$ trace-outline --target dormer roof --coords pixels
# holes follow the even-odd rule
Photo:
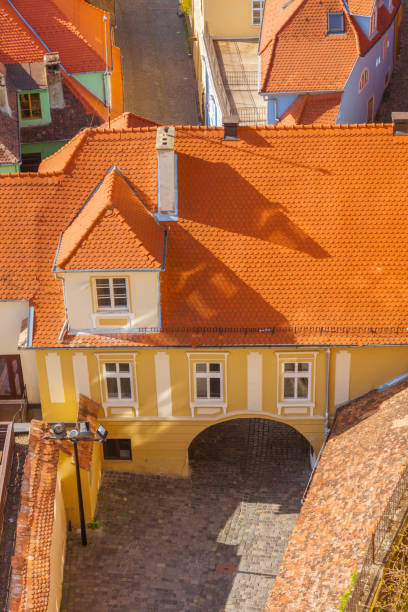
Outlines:
[[[56,258],[56,270],[153,270],[162,268],[164,260],[165,230],[143,204],[117,167],[112,167],[71,223],[62,234]]]

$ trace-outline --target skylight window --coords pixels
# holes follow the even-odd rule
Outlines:
[[[327,34],[339,34],[344,33],[345,29],[344,28],[344,12],[328,12],[327,15]]]

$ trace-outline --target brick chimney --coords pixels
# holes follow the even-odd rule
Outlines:
[[[158,201],[159,213],[171,215],[176,213],[176,182],[175,145],[175,127],[162,126],[157,128],[156,143],[157,158],[158,178]]]
[[[392,112],[393,134],[396,135],[401,135],[408,136],[408,112]]]
[[[60,60],[58,51],[53,53],[48,53],[44,55],[44,62],[47,82],[49,94],[50,106],[51,109],[61,109],[65,107],[62,81],[60,67]]]

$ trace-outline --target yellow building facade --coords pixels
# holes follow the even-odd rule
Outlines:
[[[191,443],[202,430],[221,422],[238,418],[265,418],[283,422],[296,429],[311,443],[316,457],[325,438],[326,427],[331,424],[337,407],[405,373],[408,368],[408,347],[270,347],[175,348],[168,349],[146,348],[127,350],[36,350],[43,418],[48,421],[77,419],[79,393],[86,395],[102,406],[97,419],[108,429],[110,442],[125,441],[123,453],[119,446],[117,457],[105,457],[102,465],[106,469],[165,474],[187,477],[189,473],[188,450]],[[108,399],[113,381],[118,381],[127,398]],[[97,482],[90,489],[97,493]],[[90,506],[94,507],[94,500],[89,499]]]

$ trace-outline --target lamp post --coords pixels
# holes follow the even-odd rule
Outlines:
[[[92,435],[89,421],[74,423],[52,423],[50,429],[54,435],[50,436],[45,436],[44,439],[53,440],[65,440],[69,441],[73,444],[74,450],[79,510],[81,529],[81,539],[83,547],[87,545],[87,541],[83,501],[78,450],[78,442],[104,442],[108,434],[107,430],[100,424],[95,431],[95,436]],[[67,427],[73,427],[67,434]]]

